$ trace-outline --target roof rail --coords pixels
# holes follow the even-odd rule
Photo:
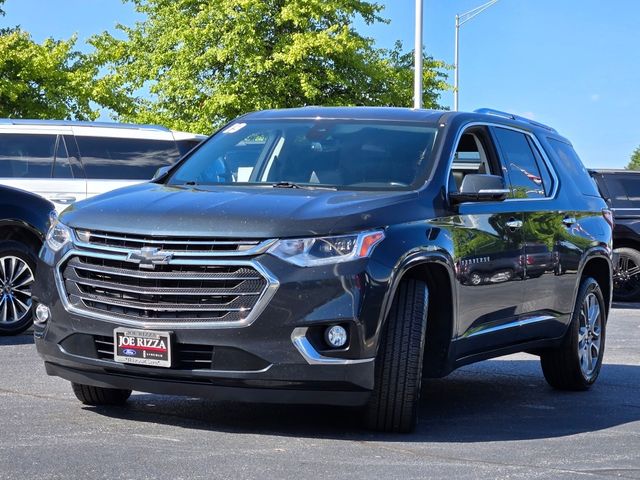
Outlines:
[[[26,119],[20,119],[0,118],[0,125],[26,125],[33,126],[37,125],[60,126],[75,126],[90,127],[111,128],[130,129],[171,131],[167,127],[156,125],[143,125],[126,123],[106,122],[77,121],[63,120],[48,120]]]
[[[517,115],[493,109],[487,108],[474,109],[474,113],[484,114],[497,116],[517,121],[528,123],[535,126],[548,130],[557,134],[557,130],[549,126],[533,120]]]

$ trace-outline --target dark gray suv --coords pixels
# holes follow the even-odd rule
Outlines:
[[[95,197],[68,208],[51,228],[41,254],[34,293],[36,308],[35,341],[48,373],[71,381],[77,397],[86,404],[124,404],[132,390],[240,401],[328,404],[361,407],[367,426],[386,431],[410,431],[415,425],[422,377],[440,377],[465,364],[522,350],[539,355],[547,382],[558,389],[585,390],[596,381],[601,366],[611,294],[612,215],[569,142],[551,128],[508,114],[492,111],[460,113],[389,108],[304,108],[251,113],[230,123],[155,180]]]

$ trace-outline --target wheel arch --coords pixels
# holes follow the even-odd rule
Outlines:
[[[607,249],[601,247],[597,247],[589,250],[583,261],[578,278],[574,299],[577,294],[583,278],[590,277],[594,278],[599,283],[605,302],[607,317],[610,310],[612,300],[613,288],[612,273],[613,269],[610,254]]]
[[[0,222],[0,241],[12,240],[27,244],[34,249],[36,256],[44,241],[44,235],[37,229],[26,222],[15,220],[4,220]]]
[[[423,377],[440,377],[445,375],[450,371],[451,341],[454,335],[457,303],[456,299],[455,276],[453,263],[447,253],[437,252],[426,254],[417,254],[407,257],[395,270],[392,286],[385,303],[383,322],[386,322],[398,286],[403,279],[411,278],[425,281],[429,291],[427,322],[423,368]]]

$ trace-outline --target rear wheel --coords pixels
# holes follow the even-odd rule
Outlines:
[[[369,404],[365,408],[365,423],[368,428],[389,432],[411,432],[416,426],[422,375],[422,368],[428,305],[428,289],[425,282],[413,279],[401,281],[383,331],[375,367],[375,384]]]
[[[586,390],[596,381],[601,368],[605,344],[606,322],[606,311],[603,297],[599,284],[591,277],[583,279],[578,294],[570,326],[560,346],[546,351],[541,354],[541,364],[544,375],[548,383],[555,388],[565,390]]]
[[[615,269],[614,278],[614,298],[619,301],[633,301],[640,300],[640,252],[632,248],[619,248],[614,251],[618,256],[618,261]]]
[[[83,404],[96,406],[107,405],[121,405],[125,404],[131,394],[131,390],[106,388],[98,387],[75,383],[72,382],[73,391],[76,396]]]
[[[14,335],[22,332],[32,325],[32,306],[31,289],[35,279],[34,275],[36,263],[36,253],[30,248],[22,243],[14,241],[1,241],[0,246],[0,335]]]

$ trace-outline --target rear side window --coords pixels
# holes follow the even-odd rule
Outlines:
[[[51,174],[56,143],[56,135],[16,134],[0,134],[0,177],[17,178],[50,178]]]
[[[558,159],[571,181],[585,195],[601,197],[596,184],[587,171],[579,157],[571,145],[553,138],[548,138],[549,145],[551,146]]]
[[[527,138],[526,134],[517,131],[501,128],[495,128],[494,131],[503,155],[503,163],[508,173],[514,198],[544,198],[546,194],[544,181],[534,154]]]
[[[77,136],[76,139],[87,178],[96,179],[150,180],[158,168],[173,164],[180,156],[174,141],[102,137]]]
[[[636,207],[640,207],[640,174],[614,174],[604,176],[607,189],[610,193],[612,205],[615,207],[629,208]]]

